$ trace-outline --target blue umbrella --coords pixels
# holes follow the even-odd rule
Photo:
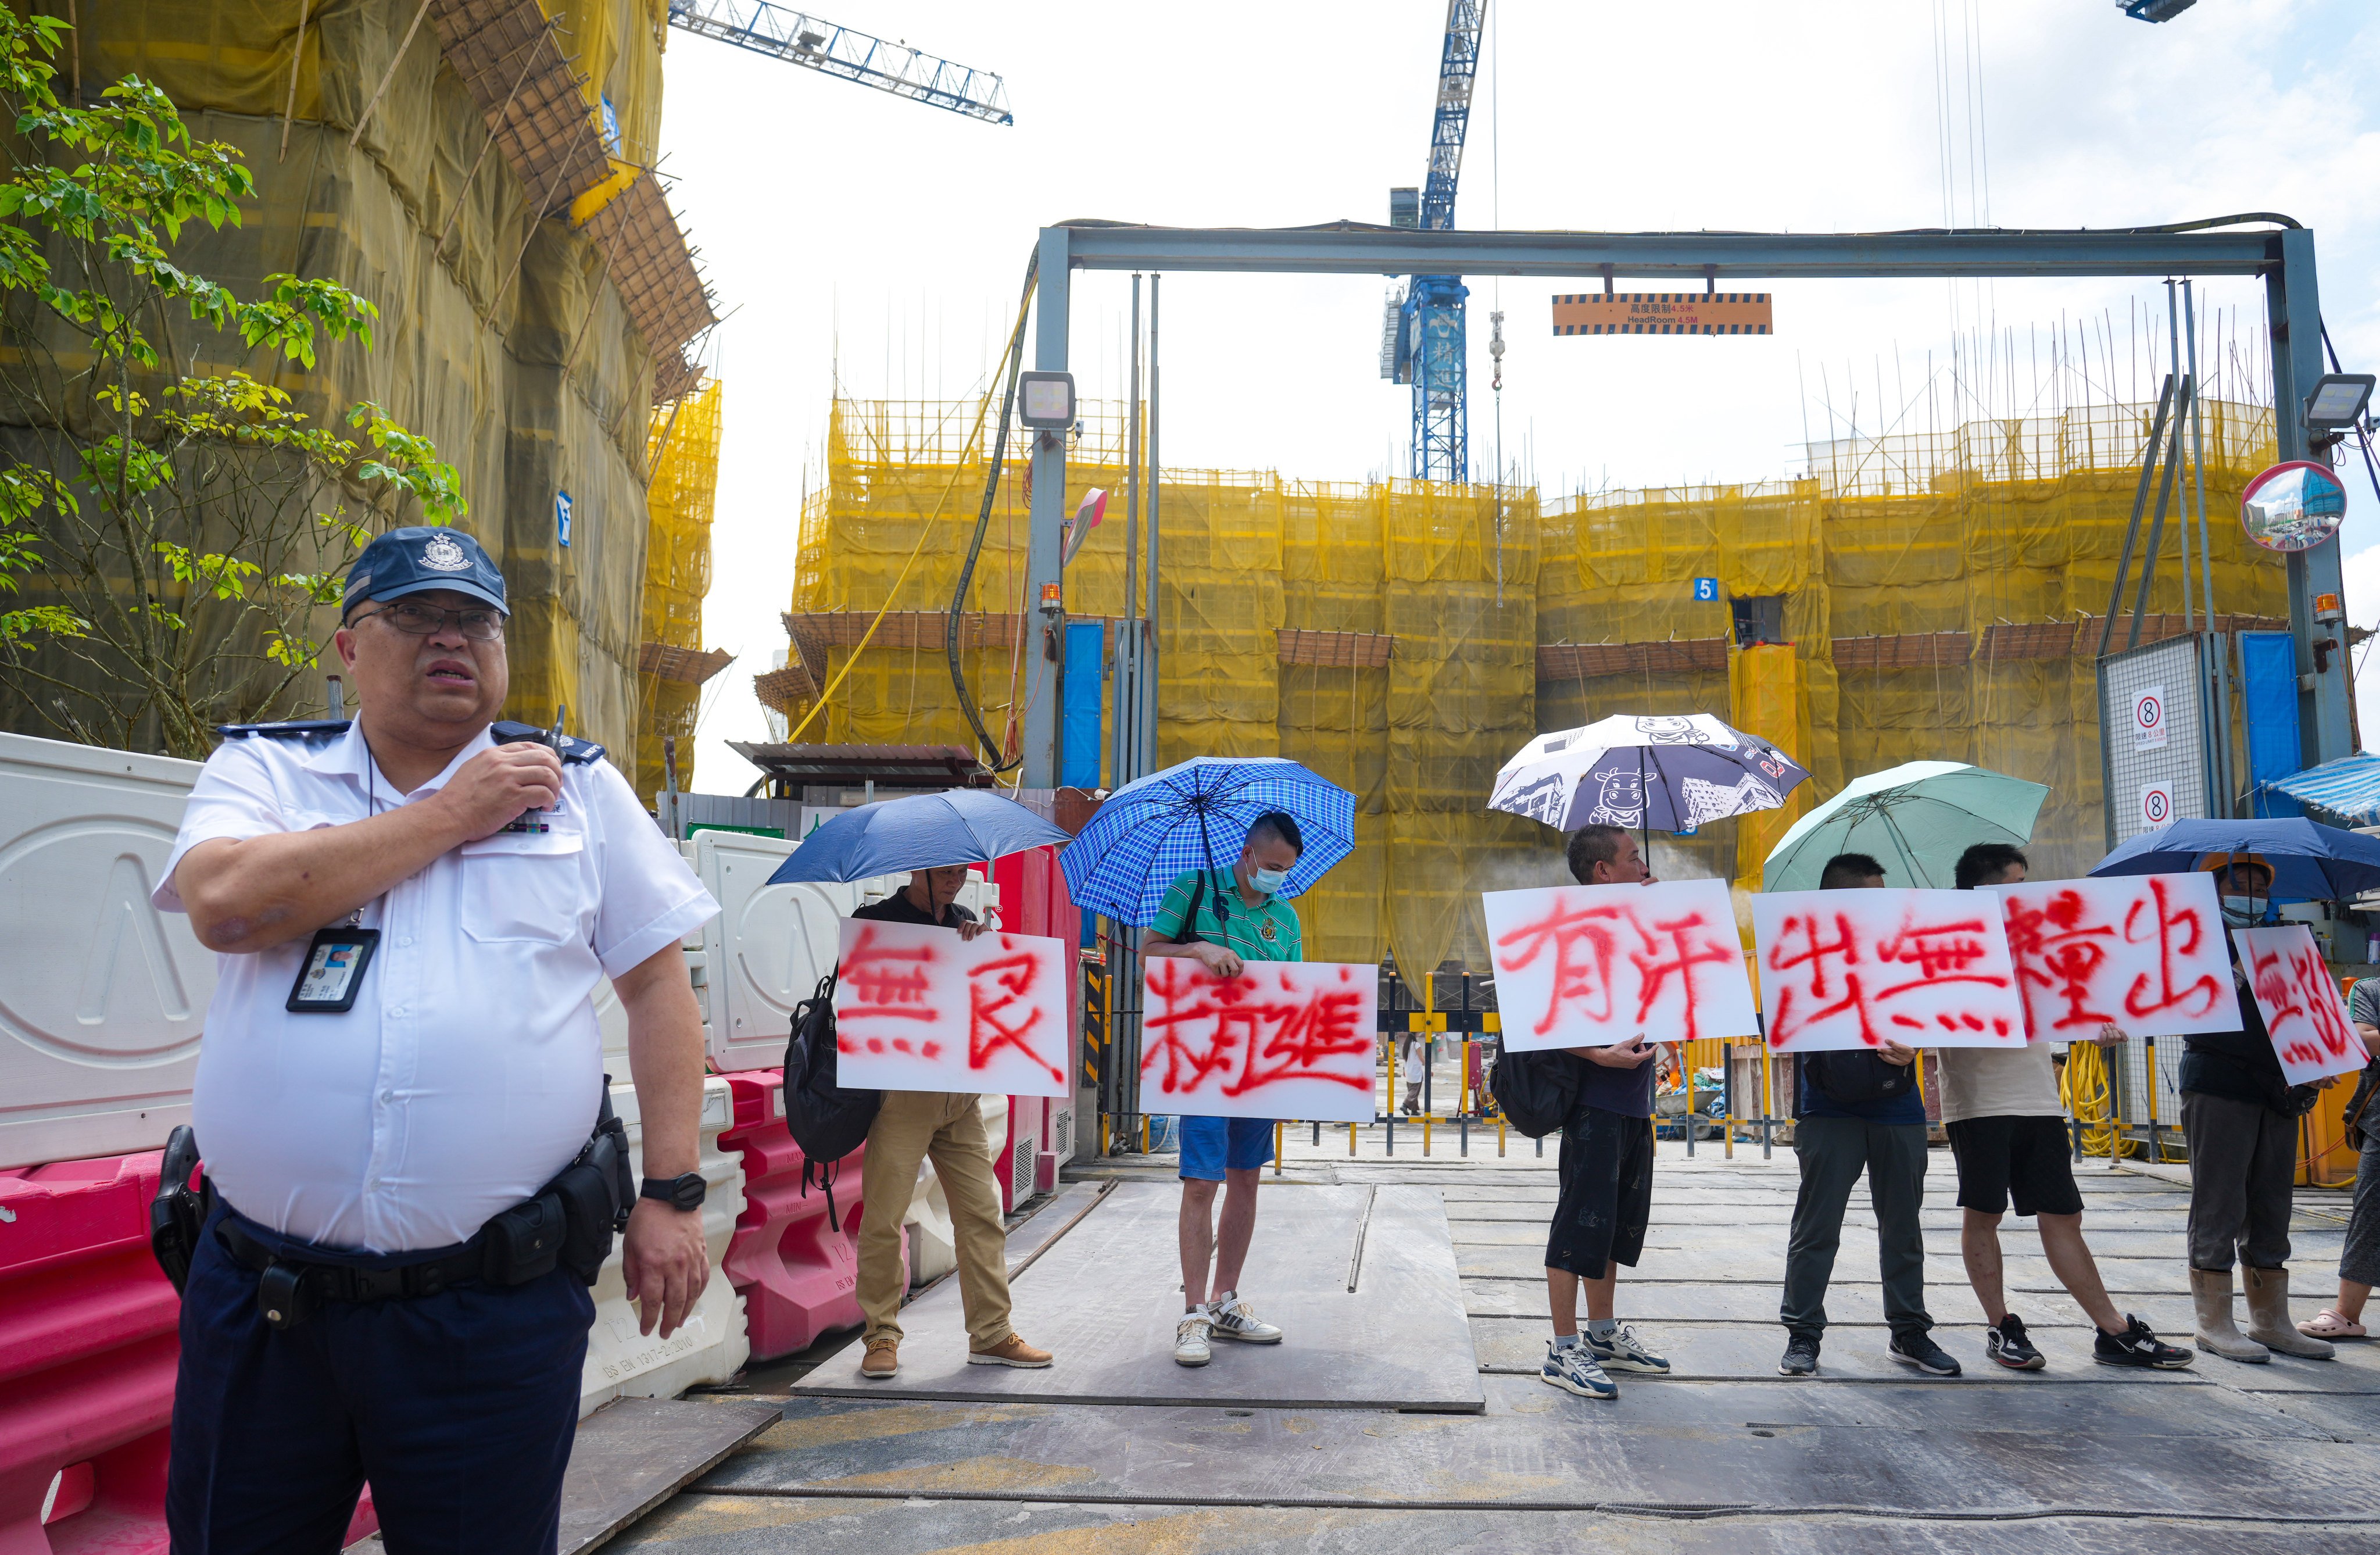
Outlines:
[[[770,877],[770,884],[795,881],[853,881],[892,873],[990,861],[1034,847],[1068,843],[1068,833],[1016,802],[985,791],[961,789],[868,804],[826,821],[810,833]]]
[[[2345,901],[2380,886],[2380,839],[2300,818],[2181,820],[2137,835],[2117,847],[2088,872],[2095,877],[2195,871],[2204,867],[2211,854],[2253,854],[2274,869],[2272,894],[2280,899]]]
[[[1079,835],[1059,856],[1072,898],[1079,906],[1138,927],[1154,920],[1171,882],[1186,870],[1225,867],[1241,853],[1254,821],[1266,812],[1281,811],[1296,820],[1305,844],[1279,895],[1294,897],[1353,850],[1354,796],[1290,759],[1276,758],[1198,758],[1133,782],[1111,793]]]

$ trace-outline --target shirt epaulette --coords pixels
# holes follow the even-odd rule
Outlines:
[[[350,720],[310,720],[272,723],[223,724],[216,726],[215,733],[224,739],[260,737],[277,739],[323,739],[344,735],[351,726]]]
[[[494,742],[499,745],[527,741],[544,743],[549,732],[528,723],[512,721],[500,721],[491,725],[490,734]],[[564,761],[570,764],[586,764],[601,759],[606,754],[605,747],[600,744],[563,735],[561,755]]]

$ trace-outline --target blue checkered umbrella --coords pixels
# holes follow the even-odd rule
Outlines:
[[[1279,895],[1294,897],[1353,850],[1354,796],[1292,760],[1276,758],[1197,758],[1129,784],[1109,795],[1092,820],[1059,856],[1073,902],[1135,927],[1154,920],[1172,881],[1187,870],[1224,868],[1238,856],[1257,817],[1277,810],[1294,819],[1305,844]]]

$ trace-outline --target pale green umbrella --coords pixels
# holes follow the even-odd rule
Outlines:
[[[2048,787],[1964,763],[1918,760],[1858,778],[1790,828],[1765,861],[1762,890],[1772,893],[1816,889],[1826,862],[1840,853],[1869,854],[1886,866],[1888,885],[1950,888],[1958,856],[1977,843],[2026,844]]]

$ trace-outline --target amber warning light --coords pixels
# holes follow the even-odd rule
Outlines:
[[[1774,332],[1771,293],[1602,293],[1558,294],[1552,298],[1552,319],[1555,335],[1652,334],[1769,334]]]

